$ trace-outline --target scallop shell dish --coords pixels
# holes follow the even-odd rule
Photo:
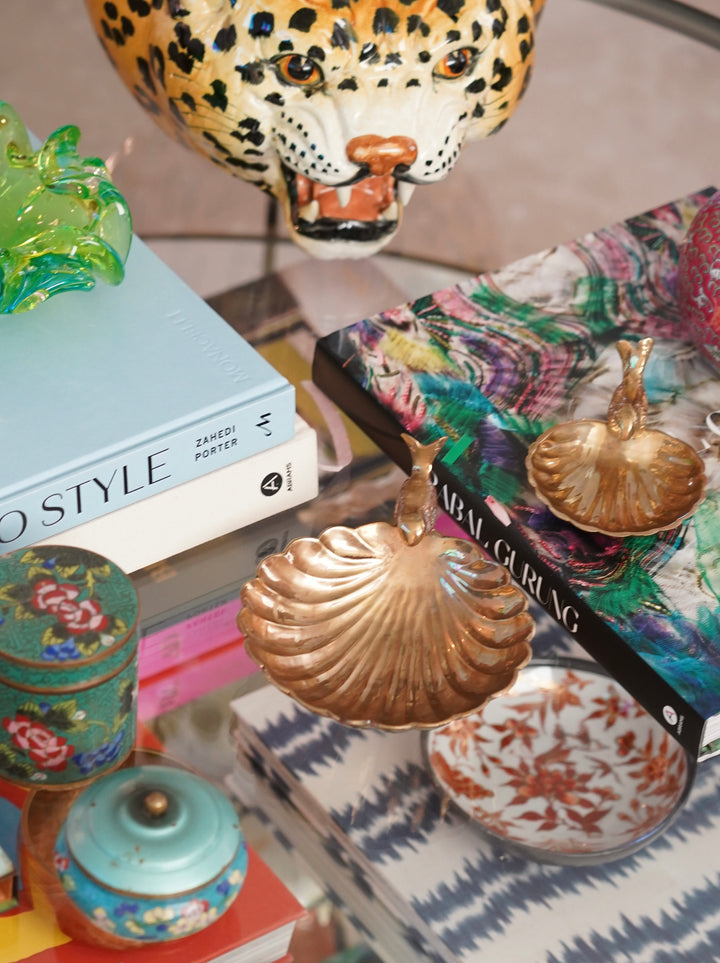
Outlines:
[[[534,626],[524,594],[512,585],[506,568],[485,558],[478,546],[464,539],[443,536],[433,530],[439,508],[430,476],[432,464],[445,439],[423,446],[405,434],[414,465],[398,496],[393,524],[378,521],[355,528],[330,527],[317,538],[296,538],[282,554],[271,555],[260,564],[255,578],[243,587],[239,623],[249,653],[276,686],[313,711],[349,725],[393,730],[436,727],[474,711],[511,686],[519,670],[530,660]]]
[[[616,345],[622,361],[622,381],[611,398],[606,422],[586,419],[562,423],[546,431],[530,446],[526,462],[529,480],[539,498],[554,514],[584,530],[615,536],[649,535],[672,528],[691,515],[705,497],[706,479],[703,463],[697,453],[684,442],[663,432],[646,426],[648,404],[643,382],[643,373],[654,342],[646,337],[636,344],[620,340]]]

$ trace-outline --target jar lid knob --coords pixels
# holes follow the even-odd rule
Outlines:
[[[145,811],[149,816],[156,818],[164,815],[168,807],[168,799],[164,792],[155,790],[148,793],[144,798],[143,803]]]

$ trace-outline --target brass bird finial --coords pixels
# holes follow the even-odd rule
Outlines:
[[[394,515],[394,523],[399,529],[408,545],[415,545],[426,535],[433,530],[439,509],[436,492],[430,477],[434,461],[447,439],[446,435],[431,444],[423,445],[408,434],[403,433],[402,437],[411,452],[412,466],[410,475],[401,487],[396,503]]]
[[[626,440],[645,427],[648,409],[648,403],[643,381],[644,372],[654,341],[651,337],[646,337],[636,344],[623,340],[617,341],[616,346],[621,358],[623,367],[622,382],[615,390],[612,396],[608,411],[607,422],[610,432]]]

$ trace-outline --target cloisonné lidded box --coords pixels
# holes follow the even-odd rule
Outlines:
[[[237,813],[229,799],[216,787],[194,773],[168,766],[149,765],[119,770],[85,788],[73,802],[55,843],[54,863],[60,882],[72,902],[90,923],[86,941],[106,946],[108,934],[123,941],[155,942],[179,939],[205,928],[218,919],[233,902],[244,883],[248,864],[247,847]]]
[[[138,602],[133,584],[124,572],[106,558],[82,549],[52,545],[20,550],[0,557],[0,777],[22,784],[65,787],[78,784],[117,767],[133,748],[136,733],[137,635]]]

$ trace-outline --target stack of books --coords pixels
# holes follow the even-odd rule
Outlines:
[[[0,493],[0,553],[40,543],[77,545],[107,555],[127,573],[305,501],[318,493],[316,435],[296,413],[294,386],[156,257],[142,241],[134,237],[123,282],[115,289],[102,286],[53,298],[27,313],[4,321],[0,373],[3,413],[0,417],[0,445],[5,454]]]
[[[138,697],[138,712],[141,719],[153,718],[204,694],[218,685],[218,679],[230,684],[258,670],[245,651],[236,620],[241,607],[240,590],[244,583],[255,575],[258,564],[266,555],[281,551],[294,538],[309,534],[310,528],[298,510],[290,510],[210,541],[137,572],[132,577],[140,604],[139,653],[138,671],[141,685]]]
[[[295,415],[295,435],[283,443],[107,514],[43,541],[47,544],[76,545],[109,557],[127,573],[134,573],[155,563],[187,551],[195,546],[215,539],[314,498],[318,492],[317,450],[315,432],[300,416]]]
[[[407,470],[409,457],[400,432],[407,431],[423,442],[449,436],[433,468],[440,505],[491,557],[505,565],[519,584],[695,757],[705,759],[720,751],[720,554],[720,466],[717,419],[720,408],[720,383],[695,343],[679,311],[676,286],[679,248],[694,216],[716,189],[706,189],[576,240],[381,313],[322,338],[317,344],[313,372],[314,382],[386,452]],[[526,468],[527,449],[546,429],[562,421],[606,418],[612,394],[621,382],[622,370],[615,344],[621,339],[636,341],[650,335],[656,340],[645,371],[649,427],[678,438],[702,457],[708,481],[707,497],[690,518],[659,534],[616,537],[585,531],[555,516],[531,489]]]

